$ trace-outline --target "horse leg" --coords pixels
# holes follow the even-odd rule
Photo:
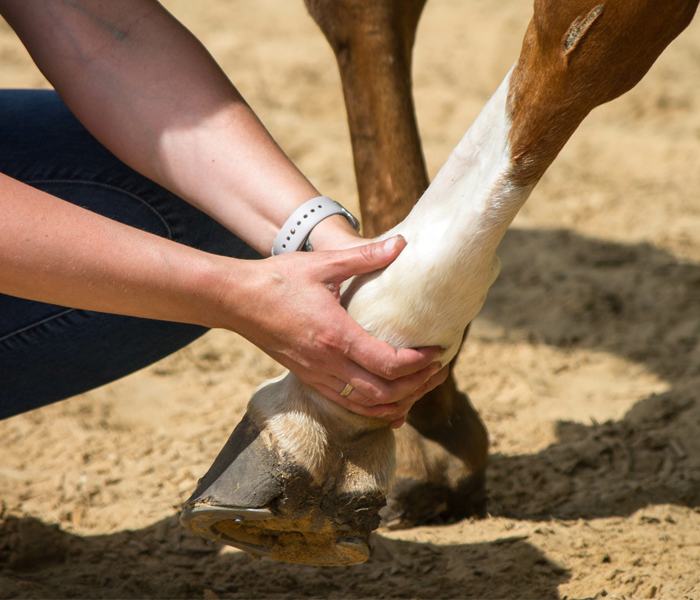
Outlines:
[[[537,182],[579,124],[594,107],[626,92],[641,79],[665,47],[688,25],[699,0],[669,0],[663,3],[643,3],[627,0],[536,0],[534,16],[526,34],[520,58],[435,178],[417,206],[393,231],[410,241],[400,256],[378,275],[355,278],[341,299],[351,316],[379,338],[400,347],[438,344],[445,348],[444,363],[451,361],[458,351],[466,325],[477,315],[500,267],[495,252],[505,232]],[[318,564],[344,564],[363,561],[369,554],[369,532],[378,522],[378,511],[391,486],[394,469],[394,435],[386,423],[347,412],[290,374],[266,383],[256,390],[243,419],[220,455],[183,508],[181,522],[202,535],[279,559]],[[415,413],[416,437],[401,446],[422,462],[419,480],[428,484],[430,464],[421,448],[429,447],[435,434],[443,451],[466,452],[464,429],[454,428],[454,435],[445,435],[442,417],[426,404],[419,404]],[[458,404],[447,406],[458,417]]]
[[[426,0],[305,0],[308,10],[324,33],[335,54],[340,71],[351,137],[356,176],[365,237],[376,237],[401,222],[428,186],[428,178],[415,116],[411,80],[412,50],[419,18]],[[488,444],[486,429],[467,396],[458,390],[451,369],[448,380],[420,400],[409,413],[406,425],[397,431],[397,466],[395,486],[382,513],[385,524],[394,527],[408,527],[437,519],[452,520],[483,512],[485,507],[484,483]]]

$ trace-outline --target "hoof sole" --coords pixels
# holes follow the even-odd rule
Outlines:
[[[269,509],[251,509],[216,507],[195,504],[184,507],[180,519],[182,525],[208,540],[236,547],[252,554],[280,561],[327,566],[337,566],[357,564],[366,561],[370,555],[369,534],[380,518],[376,514],[378,507],[373,511],[374,515],[369,526],[362,527],[358,524],[340,523],[338,514],[320,515],[321,507],[312,507],[307,514],[296,518],[274,513]],[[366,518],[371,515],[359,513]],[[353,535],[353,528],[358,535]]]

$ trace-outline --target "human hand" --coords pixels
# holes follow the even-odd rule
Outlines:
[[[355,413],[388,420],[396,427],[400,426],[413,403],[447,378],[447,369],[436,362],[443,352],[439,347],[398,350],[371,336],[351,318],[340,304],[341,284],[350,277],[387,267],[407,244],[403,238],[396,237],[382,242],[372,243],[341,251],[285,254],[262,261],[244,262],[244,277],[239,270],[235,281],[230,280],[220,296],[220,304],[235,313],[234,322],[223,325],[242,335],[327,397]],[[348,382],[354,389],[346,398],[339,395]]]

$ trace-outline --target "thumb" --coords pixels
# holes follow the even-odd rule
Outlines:
[[[354,276],[373,272],[386,267],[394,261],[406,246],[407,242],[403,236],[398,235],[383,241],[371,243],[335,253],[331,276],[333,280],[340,282]]]

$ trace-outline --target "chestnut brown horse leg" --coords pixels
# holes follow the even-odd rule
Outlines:
[[[374,237],[393,227],[404,219],[429,184],[415,116],[411,79],[412,52],[418,21],[426,0],[305,0],[310,13],[322,30],[334,51],[340,71],[348,117],[363,224],[364,236]],[[396,484],[382,513],[385,524],[394,527],[405,527],[436,520],[452,520],[483,512],[485,507],[484,478],[488,446],[486,429],[466,396],[458,390],[451,370],[447,381],[420,400],[410,412],[406,425],[397,431],[397,461]]]

